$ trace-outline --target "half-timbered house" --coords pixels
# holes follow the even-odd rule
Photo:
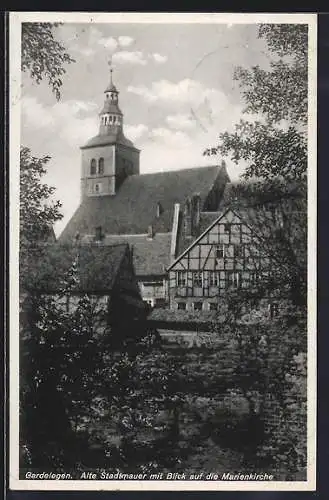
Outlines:
[[[269,250],[264,231],[269,239],[272,231],[280,227],[281,222],[274,223],[272,214],[268,215],[264,210],[243,209],[239,211],[229,208],[221,214],[201,214],[200,219],[213,220],[204,231],[186,247],[168,268],[169,278],[169,286],[170,308],[179,310],[192,311],[208,311],[217,310],[221,298],[225,296],[229,290],[248,289],[255,287],[270,279],[279,264]],[[262,226],[262,233],[258,231]]]
[[[134,271],[131,252],[127,244],[121,244],[108,246],[89,245],[77,246],[54,243],[54,244],[31,246],[28,253],[21,260],[21,266],[25,268],[20,280],[20,285],[22,312],[24,300],[37,296],[50,297],[61,310],[68,312],[74,311],[83,297],[87,296],[93,305],[95,329],[100,332],[105,331],[109,328],[112,333],[122,336],[128,336],[137,334],[138,328],[144,321],[146,312]]]

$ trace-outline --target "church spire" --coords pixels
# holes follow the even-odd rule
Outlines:
[[[113,82],[113,74],[112,59],[111,57],[108,63],[110,67],[110,82],[104,91],[105,95],[105,99],[103,108],[100,114],[100,134],[102,135],[115,134],[122,130],[123,120],[123,115],[119,107],[119,99],[118,97],[119,93],[116,87]]]
[[[118,92],[114,84],[113,83],[113,71],[112,58],[111,56],[108,62],[109,67],[110,65],[110,82],[108,86],[107,87],[104,92],[116,92],[118,95]]]

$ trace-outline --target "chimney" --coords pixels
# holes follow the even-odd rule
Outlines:
[[[159,218],[163,212],[163,208],[160,202],[157,203],[156,212],[156,217]]]
[[[192,234],[195,235],[197,234],[199,228],[200,222],[201,201],[200,194],[198,193],[199,194],[194,194],[192,198],[191,215],[192,222],[191,224],[192,230]]]
[[[129,254],[130,258],[130,262],[133,267],[134,251],[134,245],[130,245],[129,250],[130,250]]]
[[[147,238],[149,239],[153,239],[154,235],[154,230],[152,225],[149,225],[148,228]]]
[[[178,233],[179,218],[180,210],[180,205],[179,203],[175,203],[174,208],[174,213],[172,229],[171,248],[170,252],[171,260],[174,260],[176,256],[177,237]]]
[[[185,202],[184,209],[184,234],[186,238],[191,238],[192,236],[192,219],[191,206],[191,202],[190,198],[187,198]]]

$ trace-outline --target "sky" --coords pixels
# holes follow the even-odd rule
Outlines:
[[[51,156],[45,181],[56,188],[55,197],[62,202],[63,219],[54,226],[58,236],[80,203],[80,171],[81,153],[79,148],[90,138],[98,133],[100,111],[104,100],[104,91],[110,79],[109,61],[112,57],[114,83],[119,91],[119,103],[124,116],[124,133],[141,150],[140,171],[146,173],[218,164],[222,162],[222,157],[205,157],[202,152],[208,147],[216,145],[219,134],[232,128],[242,117],[244,105],[238,83],[232,78],[235,66],[250,67],[257,64],[268,68],[269,58],[264,41],[257,38],[257,24],[139,24],[135,23],[87,24],[65,23],[56,29],[56,35],[76,62],[66,66],[60,102],[57,102],[47,83],[35,84],[26,72],[22,76],[21,115],[21,144],[30,148],[33,156]],[[225,158],[230,179],[236,180],[243,170],[243,165],[236,166]]]

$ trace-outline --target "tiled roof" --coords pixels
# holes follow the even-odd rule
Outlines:
[[[55,243],[41,246],[36,245],[30,248],[28,252],[24,252],[20,257],[20,265],[25,271],[20,273],[21,277],[20,285],[22,289],[28,290],[32,289],[50,293],[59,291],[63,286],[63,280],[75,261],[76,265],[76,271],[77,283],[74,289],[76,291],[91,292],[109,292],[112,288],[122,261],[129,247],[125,244],[106,246],[89,245],[81,246],[66,245]]]
[[[186,237],[184,233],[183,224],[180,224],[179,229],[179,233],[177,238],[176,257],[180,254],[191,245],[194,240],[200,235],[220,216],[220,212],[200,212],[200,222],[198,230],[196,235],[192,238]]]
[[[170,264],[170,255],[171,233],[156,233],[152,239],[149,239],[146,234],[132,235],[107,235],[102,241],[102,245],[111,245],[121,243],[128,243],[133,252],[133,261],[135,272],[137,277],[148,276],[152,275],[156,276],[165,274],[165,268]],[[81,240],[81,244],[92,242],[93,236],[84,236]]]
[[[222,174],[223,178],[223,183],[226,182],[225,167],[213,166],[206,167],[192,168],[181,170],[130,176],[125,180],[115,196],[86,197],[69,222],[60,237],[60,241],[72,241],[78,231],[81,234],[95,234],[95,228],[101,226],[104,234],[146,234],[149,225],[153,225],[155,232],[171,232],[174,212],[174,204],[183,202],[197,192],[200,196],[202,207],[217,178]],[[161,215],[157,218],[157,206],[160,202],[162,209]]]

